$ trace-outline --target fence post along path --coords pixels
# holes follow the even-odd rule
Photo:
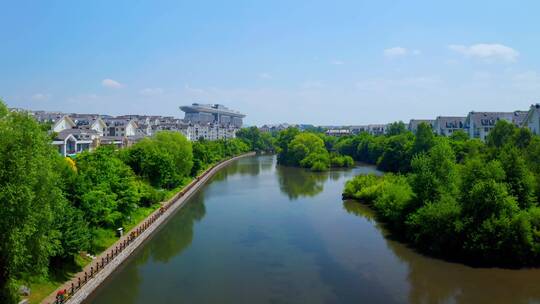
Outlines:
[[[219,162],[198,176],[189,184],[176,194],[169,200],[163,203],[161,207],[155,211],[128,232],[123,235],[119,240],[98,256],[80,272],[75,275],[70,281],[66,282],[41,302],[45,304],[58,304],[62,303],[77,304],[82,302],[98,287],[103,283],[108,276],[112,273],[161,225],[165,223],[167,219],[183,206],[188,199],[215,174],[221,169],[236,160],[244,157],[256,155],[254,151]]]

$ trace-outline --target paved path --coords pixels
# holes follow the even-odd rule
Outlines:
[[[75,293],[65,302],[71,304],[77,304],[83,301],[112,273],[162,224],[177,210],[184,205],[188,198],[210,179],[213,175],[233,161],[243,157],[255,155],[251,152],[224,161],[217,164],[200,175],[168,201],[163,203],[163,207],[155,211],[101,254],[91,263],[86,266],[82,271],[74,275],[72,279],[61,286],[41,302],[46,304],[55,303],[57,291],[66,290],[69,294],[74,287]],[[77,288],[79,284],[83,286]],[[99,269],[98,273],[95,269]]]

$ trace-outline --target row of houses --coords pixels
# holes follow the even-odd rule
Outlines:
[[[503,120],[513,124],[519,127],[529,127],[528,118],[530,112],[532,116],[539,111],[540,105],[533,105],[529,111],[497,112],[480,112],[472,111],[466,116],[439,116],[435,119],[431,120],[427,119],[414,119],[409,122],[408,129],[415,133],[419,124],[424,123],[430,125],[435,133],[442,136],[449,136],[459,130],[466,132],[470,138],[476,138],[484,141],[492,129],[494,128],[498,121]],[[537,134],[539,127],[530,129]],[[533,126],[535,124],[532,120],[529,125]],[[540,126],[537,118],[536,126]]]
[[[439,116],[434,119],[411,119],[408,124],[408,130],[415,133],[419,125],[423,123],[430,125],[435,133],[442,136],[449,136],[459,130],[466,132],[470,138],[476,138],[484,141],[487,137],[489,133],[495,126],[498,121],[503,120],[510,122],[519,127],[527,127],[535,134],[540,135],[540,104],[533,104],[528,111],[498,112],[479,112],[473,111],[469,112],[467,116]],[[381,135],[386,133],[387,124],[374,124],[370,125],[342,127],[333,127],[327,129],[326,134],[332,136],[343,136],[365,132],[374,135]]]
[[[151,136],[157,132],[165,130],[180,132],[189,140],[196,140],[200,139],[211,140],[234,138],[239,127],[231,124],[201,123],[194,123],[169,116],[125,115],[113,117],[107,115],[70,113],[35,111],[30,113],[38,122],[49,124],[54,135],[53,143],[61,154],[65,156],[73,155],[86,150],[92,150],[103,144],[113,145],[119,148],[127,147],[146,137]]]

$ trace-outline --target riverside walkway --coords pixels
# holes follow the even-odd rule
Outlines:
[[[226,166],[233,161],[243,157],[256,155],[253,151],[220,162],[206,170],[169,200],[163,203],[161,208],[157,209],[139,224],[128,232],[115,243],[102,253],[92,262],[70,280],[57,289],[41,302],[43,304],[58,304],[62,303],[77,304],[83,302],[95,289],[101,285],[108,276],[112,273],[162,224],[176,211],[183,206],[188,199],[194,193],[222,168]],[[56,296],[61,293],[64,300],[59,300]]]

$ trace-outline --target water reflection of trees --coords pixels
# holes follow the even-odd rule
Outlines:
[[[408,266],[409,271],[407,277],[410,287],[408,298],[409,303],[527,303],[540,300],[540,289],[537,282],[540,277],[540,269],[528,269],[516,270],[492,268],[474,268],[457,263],[452,263],[422,255],[399,242],[385,238],[387,245],[398,258]],[[366,218],[374,223],[376,228],[384,235],[388,233],[381,224],[375,221],[375,214],[369,207],[357,202],[348,200],[343,202],[343,207],[349,213]]]
[[[295,200],[301,197],[312,197],[322,192],[324,188],[324,184],[329,177],[329,172],[313,172],[303,169],[278,165],[276,169],[280,190],[289,197],[290,200]]]
[[[204,197],[202,192],[197,192],[184,207],[179,210],[177,214],[173,216],[163,229],[156,234],[152,240],[152,246],[148,246],[151,251],[151,256],[154,261],[166,263],[172,258],[180,254],[185,249],[191,245],[193,238],[193,229],[194,223],[201,220],[204,216],[206,212],[204,201]]]
[[[258,176],[261,172],[271,170],[273,166],[273,156],[258,156],[256,157],[251,157],[243,158],[230,164],[218,172],[213,178],[214,181],[221,181],[226,180],[228,176],[238,175],[243,176]]]
[[[149,240],[149,243],[143,245],[131,261],[123,265],[118,271],[115,278],[106,285],[103,286],[103,289],[89,298],[85,303],[137,303],[140,297],[139,290],[142,281],[139,268],[147,263],[151,259],[156,262],[166,263],[179,254],[191,245],[194,233],[193,229],[195,222],[200,221],[205,215],[206,211],[204,203],[204,196],[203,192],[198,192],[170,219],[168,223]]]

